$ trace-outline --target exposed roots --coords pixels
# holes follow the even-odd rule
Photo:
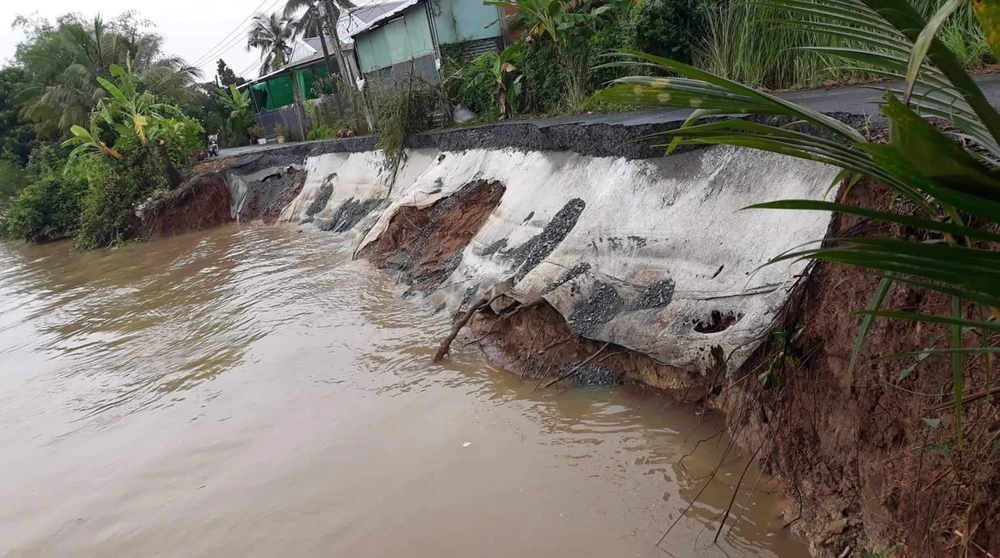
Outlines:
[[[820,264],[794,296],[780,322],[785,338],[794,340],[780,345],[767,341],[737,374],[733,374],[713,403],[727,414],[731,435],[743,448],[761,448],[764,469],[783,478],[800,506],[801,520],[795,526],[807,536],[816,555],[834,557],[849,549],[878,552],[895,547],[901,556],[984,556],[1000,554],[1000,452],[995,449],[1000,435],[1000,391],[991,375],[994,364],[984,355],[966,359],[966,389],[960,401],[966,416],[960,436],[956,431],[950,359],[875,360],[878,356],[941,347],[948,335],[946,329],[903,321],[877,320],[869,335],[854,375],[847,370],[860,318],[855,315],[869,302],[879,278],[852,268]],[[887,296],[883,309],[940,314],[950,312],[950,299],[923,290],[897,284]],[[842,237],[854,234],[900,238],[915,234],[909,229],[842,216],[835,217],[830,237]],[[852,190],[850,203],[888,209],[892,203],[877,186],[861,182]],[[769,386],[760,377],[761,371],[774,371]],[[969,333],[967,347],[985,341]]]

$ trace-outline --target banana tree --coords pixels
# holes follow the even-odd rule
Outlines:
[[[168,154],[167,138],[171,129],[169,121],[172,116],[180,121],[187,120],[176,107],[159,102],[152,93],[140,89],[137,76],[132,72],[131,65],[127,59],[125,68],[114,64],[110,68],[110,72],[116,83],[101,77],[95,78],[109,96],[101,100],[91,116],[91,125],[89,130],[80,126],[74,126],[70,129],[73,136],[64,142],[63,146],[76,146],[71,155],[75,157],[87,152],[99,152],[115,159],[122,159],[121,150],[110,146],[100,138],[102,123],[118,134],[114,145],[123,138],[134,137],[144,148],[152,138],[171,188],[179,187],[182,177]],[[147,149],[145,156],[151,160],[151,153]]]
[[[100,139],[100,132],[95,122],[92,122],[90,129],[85,128],[81,126],[73,125],[70,131],[73,136],[61,143],[62,147],[75,147],[70,153],[68,161],[70,162],[82,155],[89,153],[98,153],[118,160],[122,157],[121,153],[116,150]],[[69,169],[71,165],[66,164],[66,168]]]
[[[475,90],[485,87],[491,87],[500,111],[500,120],[510,117],[522,89],[523,74],[510,79],[510,76],[516,72],[522,58],[522,43],[515,43],[505,49],[496,56],[489,68],[489,72],[480,74],[466,85],[467,90]]]
[[[845,175],[866,176],[887,186],[920,210],[917,216],[817,200],[783,200],[753,205],[756,209],[834,211],[921,229],[931,240],[923,242],[881,238],[840,238],[778,255],[772,262],[794,259],[834,262],[871,270],[883,278],[863,318],[851,356],[850,367],[855,370],[863,344],[875,319],[905,320],[949,327],[951,346],[920,353],[951,358],[956,444],[963,437],[964,358],[998,351],[987,342],[1000,328],[1000,253],[989,248],[1000,239],[996,226],[1000,220],[1000,114],[990,104],[977,83],[934,33],[962,0],[951,0],[928,22],[905,0],[761,0],[807,18],[790,19],[786,24],[851,41],[851,46],[815,48],[850,65],[863,65],[866,71],[904,81],[886,88],[880,110],[890,123],[891,135],[888,144],[871,143],[857,130],[835,118],[679,62],[635,52],[624,53],[625,60],[611,65],[650,66],[677,77],[632,76],[621,79],[601,94],[608,99],[640,105],[696,109],[682,128],[666,133],[671,149],[679,145],[723,144],[763,150],[840,167]],[[881,308],[893,283],[928,289],[953,298],[951,315],[890,311]],[[703,122],[704,116],[751,115],[784,116],[786,125],[771,125],[745,117]],[[955,131],[948,135],[924,119],[929,116],[947,120]],[[970,331],[976,331],[984,342],[979,347],[965,347],[962,337]],[[996,41],[1000,27],[988,27],[986,35]],[[955,142],[956,137],[977,146],[969,151]],[[966,303],[977,305],[983,311],[965,314]]]
[[[586,39],[604,20],[621,11],[629,4],[628,0],[615,0],[608,2],[589,0],[570,2],[563,0],[487,0],[482,3],[513,11],[527,29],[527,37],[537,39],[547,37],[554,44],[563,65],[566,77],[566,90],[568,106],[574,110],[583,105],[587,95],[587,64]]]
[[[218,93],[218,100],[224,107],[230,111],[227,122],[230,134],[234,137],[238,137],[244,139],[248,136],[248,132],[253,123],[253,116],[251,108],[251,101],[249,91],[240,91],[233,83],[226,91]]]

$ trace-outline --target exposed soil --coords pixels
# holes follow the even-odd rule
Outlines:
[[[161,197],[150,200],[142,212],[143,218],[138,225],[138,237],[143,240],[149,240],[217,226],[231,221],[230,196],[223,174],[215,171],[195,175],[178,188]]]
[[[767,471],[785,478],[800,507],[789,521],[811,541],[818,556],[856,556],[897,547],[897,556],[1000,556],[1000,463],[993,447],[1000,432],[1000,411],[992,396],[965,405],[965,439],[961,447],[955,442],[950,357],[937,356],[921,359],[871,361],[881,355],[948,347],[947,328],[899,321],[876,320],[853,376],[849,370],[850,356],[861,318],[854,314],[868,306],[879,278],[844,266],[819,265],[804,283],[786,311],[784,330],[789,343],[779,348],[772,340],[738,373],[730,372],[727,386],[715,403],[726,412],[734,439],[750,452],[759,449]],[[888,294],[882,309],[948,315],[951,301],[934,293],[897,284]],[[835,217],[830,236],[866,235],[907,238],[916,231],[845,216]],[[888,210],[892,201],[884,188],[862,183],[853,188],[849,202]],[[981,356],[967,373],[966,397],[982,390],[988,383]],[[776,371],[768,381],[758,379],[761,371]],[[966,346],[980,342],[967,334]],[[905,205],[896,204],[895,211],[906,211]]]
[[[374,242],[365,247],[357,256],[369,260],[379,267],[390,270],[402,281],[413,286],[415,290],[430,291],[442,284],[458,265],[463,251],[501,201],[505,188],[501,183],[494,181],[476,181],[465,186],[449,197],[444,198],[427,208],[402,207],[393,215],[385,232]]]
[[[460,341],[466,344],[477,343],[495,363],[522,377],[542,380],[555,378],[562,374],[573,372],[565,381],[567,385],[573,383],[586,386],[608,386],[628,382],[636,382],[671,391],[690,401],[697,401],[705,396],[702,379],[670,366],[659,364],[649,357],[620,346],[586,339],[574,332],[564,318],[548,302],[521,311],[515,304],[497,314],[491,311],[476,314],[467,326],[467,332]]]

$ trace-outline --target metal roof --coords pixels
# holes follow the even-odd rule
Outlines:
[[[362,33],[397,15],[404,10],[421,2],[423,0],[401,0],[375,4],[371,4],[359,7],[351,11],[351,15],[358,18],[362,23],[362,27],[350,31],[350,36],[353,37]]]

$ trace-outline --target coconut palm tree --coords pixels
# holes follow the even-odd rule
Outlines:
[[[337,26],[343,11],[357,7],[349,0],[287,0],[284,10],[285,18],[296,18],[294,24],[299,35],[310,36],[314,33],[320,37],[324,56],[328,60],[329,54],[325,37],[330,36],[333,40],[333,46],[341,76],[345,83],[350,86],[350,77],[347,71],[346,60],[343,54]],[[329,29],[329,33],[324,33],[324,28]],[[321,3],[324,9],[320,9]],[[325,19],[322,12],[326,14]]]
[[[63,18],[58,26],[41,32],[33,42],[17,54],[19,59],[34,80],[23,88],[18,97],[24,115],[35,122],[39,132],[45,135],[56,135],[66,132],[73,126],[86,126],[91,112],[108,93],[99,85],[96,78],[110,79],[112,65],[124,66],[129,60],[142,88],[173,101],[182,102],[191,99],[191,88],[201,72],[178,57],[162,55],[162,37],[156,34],[141,31],[132,20],[123,19],[107,22],[98,16],[90,20]]]
[[[253,22],[248,32],[247,50],[259,49],[263,62],[259,71],[260,76],[279,70],[289,64],[293,48],[293,42],[297,34],[293,21],[289,18],[273,13],[269,15],[259,13],[254,16]],[[303,107],[302,96],[297,79],[292,75],[291,80],[296,110],[298,117],[300,135],[305,138],[304,124],[306,120]]]
[[[293,43],[297,34],[292,20],[274,13],[267,15],[259,13],[254,16],[252,24],[248,32],[247,51],[258,49],[263,62],[260,68],[259,75],[263,76],[271,72],[279,70],[289,63],[293,48]]]

